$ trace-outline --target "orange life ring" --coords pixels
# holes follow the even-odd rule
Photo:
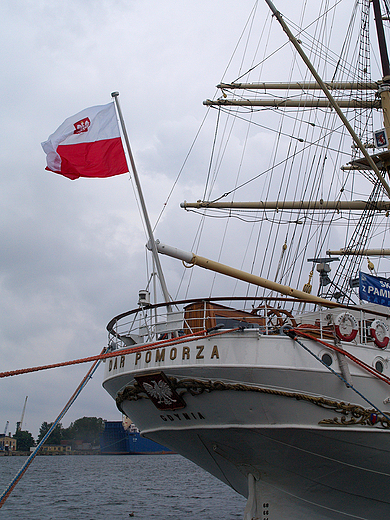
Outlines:
[[[358,331],[358,323],[356,319],[352,314],[347,312],[340,313],[335,319],[335,330],[337,335],[341,340],[349,342],[355,339],[357,335]]]
[[[370,326],[370,333],[375,343],[378,347],[383,349],[387,347],[390,339],[390,333],[388,325],[384,321],[380,320],[374,320]]]

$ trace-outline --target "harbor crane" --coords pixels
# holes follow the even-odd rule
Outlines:
[[[22,412],[20,421],[18,422],[17,423],[16,428],[16,432],[21,431],[26,407],[28,396],[26,396]]]

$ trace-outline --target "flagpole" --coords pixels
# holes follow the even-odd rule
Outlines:
[[[170,303],[170,299],[159,257],[153,234],[153,233],[142,190],[133,155],[130,146],[130,144],[121,109],[119,102],[119,92],[112,92],[111,95],[114,100],[117,110],[130,161],[132,170],[138,193],[143,214],[145,222],[155,264],[159,278],[164,298],[166,303]],[[170,306],[168,306],[168,310],[170,310]]]

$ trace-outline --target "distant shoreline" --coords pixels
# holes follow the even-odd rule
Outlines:
[[[78,456],[89,455],[101,455],[100,449],[98,450],[83,450],[63,452],[55,451],[56,452],[44,451],[40,450],[37,456],[72,456],[74,455]],[[9,457],[22,456],[28,456],[33,452],[17,451],[12,451],[8,452],[0,452],[0,457],[6,457],[11,456]]]

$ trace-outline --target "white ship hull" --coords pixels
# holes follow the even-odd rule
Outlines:
[[[219,84],[217,96],[203,104],[219,109],[202,199],[182,203],[183,208],[200,213],[202,219],[193,238],[186,237],[176,245],[192,243],[192,252],[156,241],[144,207],[148,241],[165,303],[150,305],[151,280],[139,296],[139,308],[116,317],[108,324],[113,359],[106,361],[104,388],[116,399],[118,407],[133,420],[145,436],[185,456],[248,498],[243,520],[380,520],[390,516],[390,314],[390,269],[378,259],[390,252],[385,246],[388,229],[390,154],[385,148],[390,140],[390,70],[381,8],[388,18],[389,6],[374,0],[355,3],[346,32],[338,23],[346,21],[346,11],[323,3],[318,14],[306,13],[316,2],[306,3],[299,15],[303,27],[292,29],[270,0],[265,0],[272,14],[265,22],[259,39],[252,40],[257,52],[247,56],[254,19],[248,17],[247,30],[242,33],[243,61],[234,52],[239,68],[232,74],[238,80]],[[181,260],[187,272],[181,276],[177,294],[211,294],[203,300],[170,301],[158,254]],[[374,10],[381,62],[378,86],[371,82],[370,54],[370,3]],[[278,82],[264,82],[271,56],[275,61]],[[282,45],[280,27],[273,47],[274,19],[281,27],[292,46]],[[220,301],[243,302],[235,309],[223,306]],[[214,278],[197,276],[200,268],[216,274]],[[208,258],[199,255],[204,246],[212,251]],[[339,56],[330,51],[333,38]],[[290,47],[296,50],[290,67]],[[326,83],[319,74],[332,74]],[[203,224],[209,216],[213,226]],[[188,169],[193,181],[196,170]]]
[[[335,519],[353,518],[372,519],[383,518],[390,512],[390,481],[389,432],[385,418],[375,424],[378,414],[371,418],[366,412],[370,407],[365,399],[383,406],[390,393],[388,384],[374,378],[356,364],[348,364],[353,384],[365,400],[345,384],[300,345],[287,336],[265,336],[252,329],[218,336],[201,337],[170,346],[157,345],[153,348],[127,355],[120,360],[106,362],[104,387],[114,398],[120,395],[119,406],[137,425],[145,436],[174,450],[193,461],[249,499],[245,518],[278,519]],[[173,410],[159,410],[145,392],[132,393],[130,399],[119,393],[127,387],[134,391],[135,376],[160,373],[176,380],[173,385],[185,401],[185,408]],[[384,354],[375,347],[351,344],[347,345],[349,352],[371,366]],[[305,340],[304,344],[319,359],[326,353],[333,357],[332,369],[341,374],[334,352],[315,341]],[[155,361],[161,358],[164,349],[164,361]]]

